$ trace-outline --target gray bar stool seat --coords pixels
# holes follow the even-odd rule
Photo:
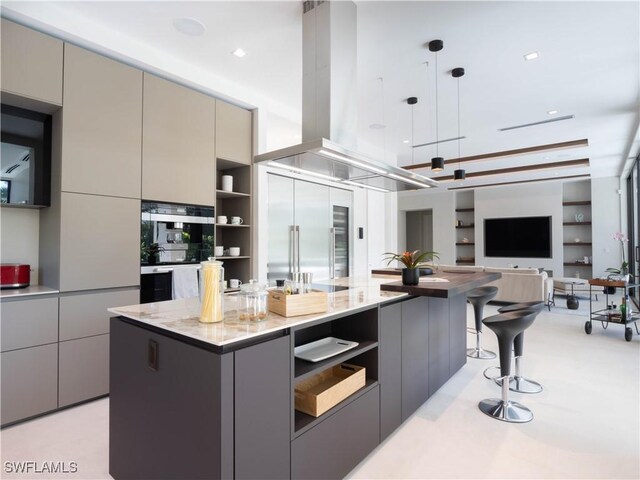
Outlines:
[[[511,378],[509,387],[511,391],[530,394],[539,393],[543,390],[542,386],[537,382],[522,376],[522,361],[524,345],[524,331],[515,337],[514,342],[515,370],[515,375]],[[523,302],[502,307],[498,309],[498,313],[504,313],[515,312],[523,310],[531,310],[535,311],[537,316],[545,307],[544,302],[540,301],[534,301],[530,302]],[[501,385],[502,381],[499,377],[495,379],[497,385]]]
[[[495,353],[482,348],[481,341],[482,331],[483,309],[485,305],[497,295],[498,291],[498,287],[492,286],[486,286],[473,289],[467,293],[467,299],[472,306],[474,310],[476,333],[476,347],[474,348],[467,349],[467,356],[472,358],[483,359],[492,359],[496,357]]]
[[[483,324],[493,331],[498,339],[502,385],[502,397],[498,399],[485,399],[479,403],[479,409],[488,416],[505,422],[520,423],[530,422],[533,418],[533,413],[526,407],[520,403],[509,400],[509,388],[511,372],[511,352],[515,337],[531,326],[538,313],[534,310],[523,310],[513,312],[494,315],[483,320]]]

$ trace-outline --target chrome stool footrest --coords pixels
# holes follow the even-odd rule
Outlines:
[[[496,358],[496,354],[494,352],[486,350],[482,348],[475,347],[473,348],[467,349],[467,357],[479,359],[492,359]]]
[[[510,378],[509,385],[509,390],[520,393],[530,394],[534,394],[539,393],[543,391],[543,387],[539,383],[517,375]],[[498,386],[502,386],[502,378],[492,378]]]

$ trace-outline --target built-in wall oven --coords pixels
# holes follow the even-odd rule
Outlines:
[[[141,213],[141,303],[169,300],[172,298],[172,272],[177,268],[184,268],[196,265],[212,256],[215,243],[215,216],[214,207],[143,201]]]

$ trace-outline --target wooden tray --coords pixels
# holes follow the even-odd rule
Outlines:
[[[305,294],[286,295],[280,290],[270,290],[268,298],[268,310],[285,317],[289,317],[317,313],[323,313],[327,311],[328,307],[328,296],[327,292],[315,290]]]
[[[366,382],[366,371],[365,367],[349,364],[342,364],[333,367],[297,384],[295,388],[295,409],[312,416],[318,417],[364,386]]]

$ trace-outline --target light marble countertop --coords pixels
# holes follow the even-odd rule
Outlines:
[[[44,286],[38,285],[34,285],[23,288],[19,288],[5,289],[0,290],[0,299],[11,299],[26,298],[30,296],[53,294],[58,294],[60,291]]]
[[[238,321],[237,314],[240,297],[236,295],[225,295],[224,302],[225,319],[223,322],[204,324],[199,322],[200,302],[198,298],[185,299],[119,307],[107,309],[113,314],[126,317],[152,326],[217,346],[223,346],[314,321],[407,296],[403,293],[380,291],[380,284],[399,280],[397,276],[388,276],[379,275],[371,278],[362,277],[336,279],[317,282],[324,284],[332,284],[352,287],[348,290],[328,294],[329,309],[325,313],[291,317],[285,317],[270,312],[266,320],[259,322]]]

